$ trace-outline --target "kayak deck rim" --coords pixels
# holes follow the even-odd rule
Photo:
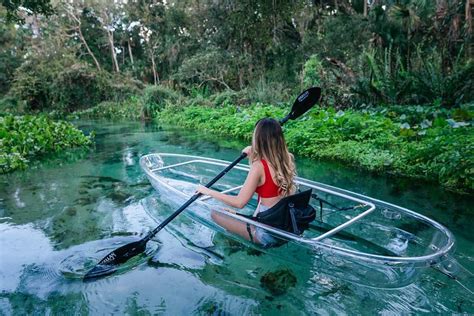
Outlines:
[[[252,220],[239,215],[217,209],[215,210],[241,221],[260,227],[282,237],[314,246],[316,248],[325,248],[344,255],[370,261],[375,261],[384,264],[407,263],[425,263],[434,264],[442,261],[450,251],[454,249],[455,240],[453,235],[447,228],[435,221],[423,215],[408,209],[389,203],[375,199],[353,192],[303,178],[296,177],[296,182],[308,187],[354,201],[368,208],[356,216],[323,234],[313,238],[307,238],[284,231]],[[351,225],[370,214],[376,209],[376,204],[380,204],[392,207],[420,221],[427,223],[431,226],[444,234],[447,240],[443,247],[436,247],[435,252],[420,256],[412,256],[406,257],[381,255],[368,253],[345,248],[334,245],[324,242],[324,240],[329,238]],[[149,178],[186,199],[192,197],[166,183],[165,184],[155,172],[178,166],[195,163],[203,163],[226,167],[231,162],[213,158],[190,155],[167,153],[152,153],[140,157],[140,166]],[[151,157],[160,159],[168,157],[183,158],[190,160],[174,164],[151,167],[150,160]],[[211,205],[205,202],[211,197],[205,196],[195,201],[209,208]],[[238,164],[233,168],[245,171],[249,171],[249,166],[244,164]],[[240,189],[242,185],[226,190],[226,193]]]

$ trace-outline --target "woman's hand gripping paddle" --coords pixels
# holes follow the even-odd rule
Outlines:
[[[202,195],[201,193],[196,193],[178,209],[157,227],[140,240],[122,246],[110,253],[105,257],[92,269],[86,273],[83,280],[97,278],[114,273],[117,269],[119,264],[126,262],[131,258],[144,252],[148,241],[152,238],[163,228],[185,209]],[[321,90],[319,87],[312,87],[299,95],[295,101],[289,114],[284,118],[280,120],[281,126],[289,120],[294,120],[301,116],[314,106],[320,100]],[[205,186],[209,188],[214,184],[237,164],[247,156],[244,152],[239,157],[228,166]]]

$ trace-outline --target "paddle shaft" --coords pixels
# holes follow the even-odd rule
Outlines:
[[[196,193],[189,199],[178,209],[170,216],[163,221],[160,225],[146,235],[142,240],[142,242],[146,243],[152,238],[163,228],[184,210],[190,205],[198,199],[203,193]],[[247,157],[247,153],[243,153],[229,165],[214,178],[210,182],[205,185],[205,187],[209,188],[213,185],[229,171],[236,165],[241,161]],[[285,124],[290,118],[290,114],[284,118],[279,121],[280,125]]]
[[[163,221],[160,225],[146,235],[141,241],[144,243],[148,242],[153,237],[163,228],[184,210],[190,205],[198,199],[203,193],[196,193],[189,199],[178,209],[170,216]],[[229,165],[214,178],[210,182],[205,185],[205,187],[209,188],[213,185],[229,171],[236,165],[241,161],[247,157],[247,153],[243,153]],[[291,115],[289,114],[284,118],[279,121],[280,125],[284,124],[289,120]]]
[[[189,199],[178,209],[170,216],[164,220],[161,224],[149,233],[143,238],[143,241],[146,242],[152,238],[163,228],[184,210],[191,204],[199,198],[203,193],[196,193]],[[236,165],[241,161],[247,157],[247,153],[243,153],[229,165],[214,178],[210,182],[205,185],[205,187],[209,188],[213,185],[228,172]]]
[[[202,195],[201,193],[196,193],[177,210],[170,216],[163,221],[160,225],[150,232],[143,238],[139,240],[122,246],[111,252],[105,257],[92,269],[84,276],[84,279],[96,278],[110,274],[116,271],[116,266],[145,251],[146,243],[158,233],[162,229],[185,209]],[[299,117],[305,113],[320,100],[321,90],[319,87],[313,87],[306,90],[298,96],[293,105],[290,113],[284,118],[280,120],[280,126],[289,120],[293,120]],[[206,185],[208,189],[236,165],[248,155],[243,152],[237,159],[228,166]]]

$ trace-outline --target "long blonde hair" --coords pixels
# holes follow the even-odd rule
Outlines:
[[[294,181],[296,174],[296,170],[293,155],[288,150],[283,134],[282,129],[278,121],[271,118],[265,118],[258,121],[254,130],[252,141],[252,160],[255,161],[264,159],[274,168],[276,183],[280,189],[280,195],[285,196],[292,194],[296,191],[296,185]]]

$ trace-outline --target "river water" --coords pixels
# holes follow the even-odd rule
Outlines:
[[[177,217],[151,242],[145,255],[124,265],[118,274],[90,282],[83,282],[81,277],[87,269],[110,251],[152,229],[172,211],[155,193],[138,165],[139,156],[153,152],[166,152],[199,155],[233,161],[240,153],[235,149],[245,146],[241,142],[169,127],[165,128],[152,124],[81,121],[77,125],[86,132],[96,131],[96,146],[91,150],[76,149],[46,157],[32,164],[30,169],[0,176],[0,314],[10,315],[31,314],[124,314],[137,315],[168,314],[172,315],[315,314],[474,313],[474,297],[460,283],[430,268],[411,284],[397,289],[376,288],[350,283],[318,271],[306,271],[286,261],[253,250],[184,216]],[[403,206],[428,216],[449,228],[457,238],[455,259],[470,271],[474,271],[474,237],[470,222],[474,217],[472,197],[448,192],[433,184],[388,176],[376,176],[338,163],[296,159],[299,176],[346,189]],[[282,276],[281,285],[275,288],[266,281],[272,275]],[[213,247],[200,247],[211,243]]]

